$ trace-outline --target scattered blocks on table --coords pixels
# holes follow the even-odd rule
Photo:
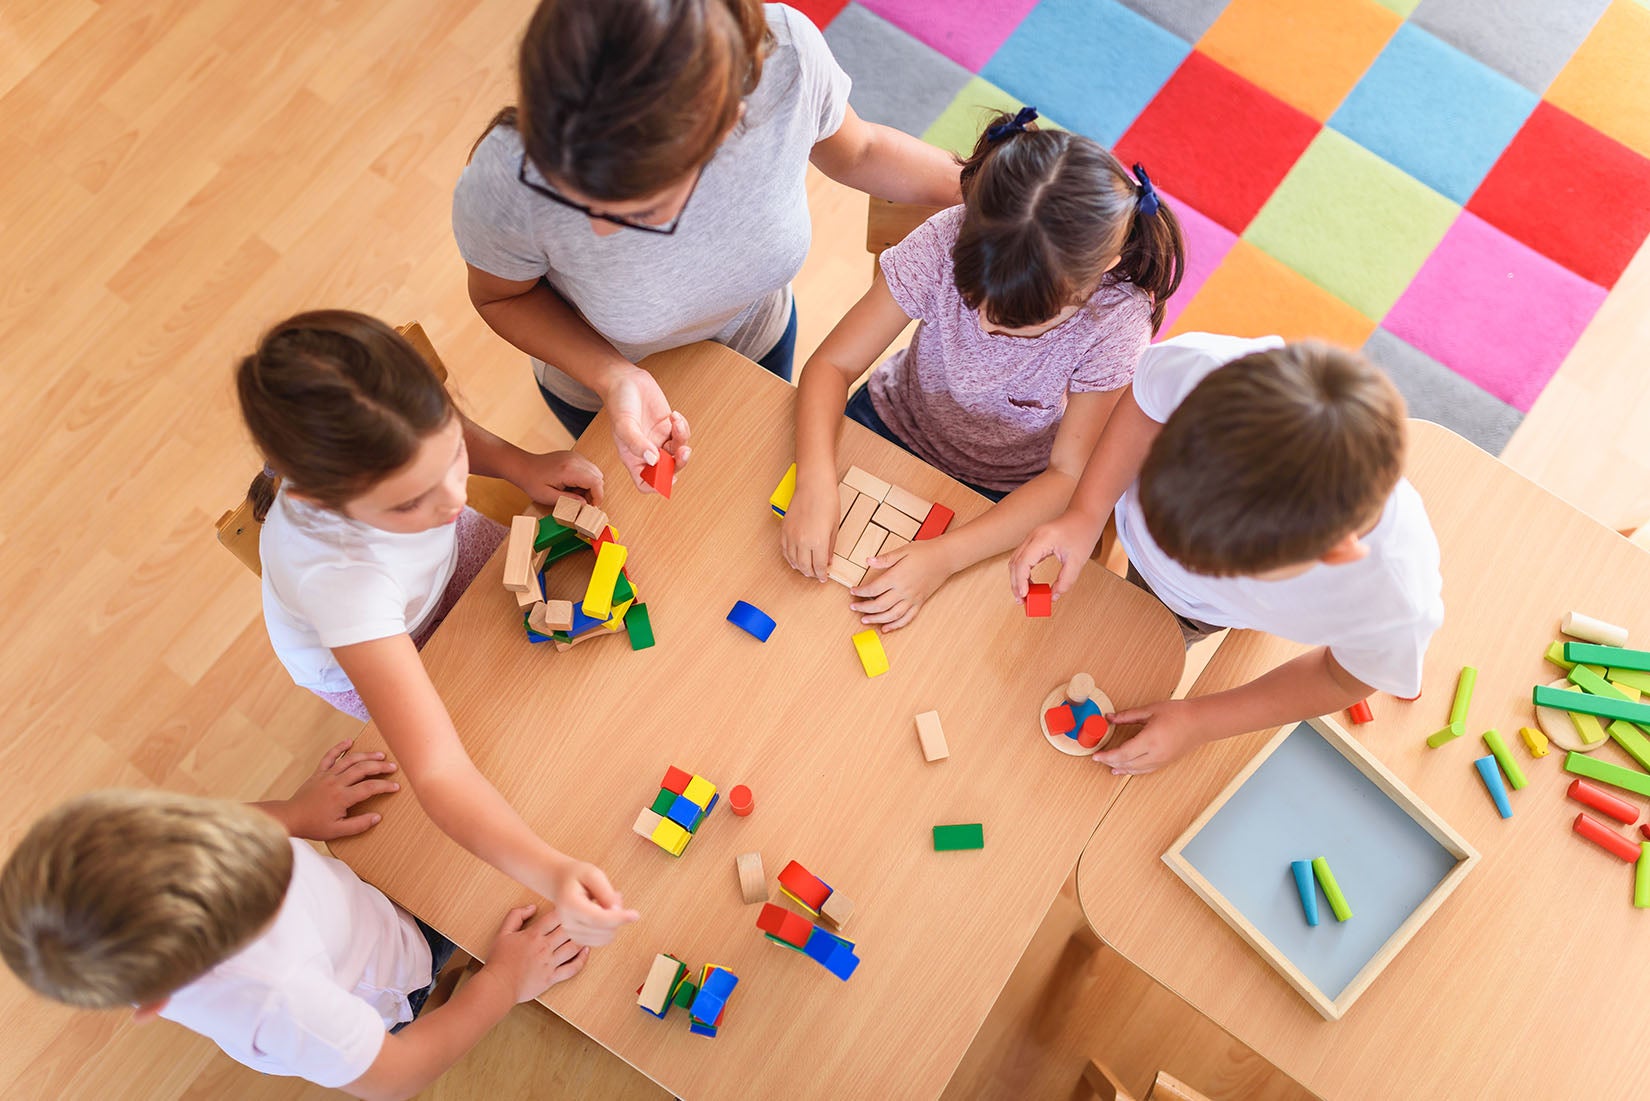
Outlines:
[[[632,650],[637,651],[649,648],[655,645],[655,639],[647,606],[639,602],[632,605],[624,621]]]
[[[935,503],[921,525],[913,541],[920,541],[934,538],[944,533],[954,518],[955,512],[942,504]]]
[[[679,857],[685,849],[691,837],[690,833],[676,822],[668,819],[662,820],[653,833],[652,840],[671,855]]]
[[[797,471],[796,465],[793,461],[789,466],[786,472],[771,495],[769,500],[770,506],[775,513],[782,517],[787,513],[794,495],[796,487]]]
[[[637,999],[638,1005],[655,1016],[663,1019],[679,984],[686,972],[686,966],[672,956],[662,953],[655,956]]]
[[[852,916],[854,908],[852,901],[843,896],[840,891],[832,890],[820,908],[820,915],[838,929],[844,928]]]
[[[655,463],[643,467],[640,473],[641,480],[666,499],[670,499],[675,468],[675,456],[669,452],[661,449]]]
[[[628,549],[622,545],[612,542],[604,542],[600,546],[583,601],[582,607],[587,615],[600,620],[606,620],[611,613],[615,587],[620,579],[620,572],[626,560]]]
[[[1545,734],[1539,730],[1531,727],[1520,727],[1520,736],[1533,759],[1547,756],[1549,742]]]
[[[782,892],[811,914],[817,914],[825,901],[832,892],[832,888],[793,859],[784,867],[777,877],[779,886]]]
[[[875,677],[886,673],[889,669],[888,660],[877,630],[873,627],[855,634],[852,640],[867,677]]]
[[[750,603],[742,600],[736,602],[726,617],[727,621],[742,629],[764,643],[771,635],[776,625],[773,619]]]
[[[733,787],[728,793],[731,813],[741,817],[747,816],[752,812],[754,805],[753,797],[749,787],[741,784]]]
[[[1494,803],[1501,818],[1506,819],[1513,816],[1507,791],[1495,758],[1491,755],[1476,759],[1474,765]]]
[[[767,897],[767,890],[762,860],[759,852],[747,852],[736,857],[736,868],[743,900],[747,905],[765,901]]]
[[[1029,583],[1024,604],[1025,612],[1028,617],[1049,617],[1052,613],[1052,592],[1051,585],[1046,583]]]
[[[1348,715],[1352,723],[1361,725],[1373,722],[1373,715],[1367,699],[1358,701],[1348,709]]]
[[[841,481],[862,494],[873,498],[875,502],[880,503],[884,500],[891,487],[889,483],[870,474],[857,466],[850,466]]]
[[[1332,912],[1338,922],[1345,922],[1351,918],[1352,911],[1325,857],[1316,857],[1310,862],[1314,875],[1322,889]]]
[[[1485,745],[1490,750],[1512,790],[1519,790],[1526,786],[1527,781],[1520,768],[1509,751],[1504,741],[1496,730],[1491,729],[1482,734]]]
[[[917,715],[915,720],[920,747],[927,763],[948,758],[948,748],[939,716],[937,711],[928,711]]]
[[[1612,794],[1584,779],[1577,778],[1568,786],[1567,793],[1569,797],[1625,824],[1632,825],[1638,819],[1638,810],[1635,805]]]
[[[538,524],[537,518],[527,515],[519,515],[512,518],[506,546],[506,555],[503,574],[503,586],[514,593],[530,589],[531,567],[534,550],[533,544]]]
[[[1584,813],[1578,813],[1573,823],[1574,832],[1605,849],[1625,862],[1635,862],[1640,854],[1640,846],[1627,838],[1623,837],[1603,823]]]
[[[933,846],[935,851],[956,851],[984,849],[983,824],[979,823],[940,825],[933,826]]]
[[[1566,754],[1564,768],[1570,773],[1626,790],[1650,798],[1650,775],[1607,761],[1593,759],[1582,753],[1572,751]]]
[[[1306,860],[1291,861],[1291,868],[1303,909],[1306,924],[1315,927],[1319,925],[1319,915],[1316,894],[1317,890],[1312,863]]]
[[[1627,629],[1579,612],[1572,611],[1565,614],[1560,627],[1561,633],[1590,642],[1605,646],[1625,647],[1628,640],[1628,633]]]

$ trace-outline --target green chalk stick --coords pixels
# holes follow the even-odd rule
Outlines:
[[[1650,672],[1650,652],[1598,645],[1589,643],[1565,642],[1563,657],[1570,662],[1601,665],[1611,668]]]
[[[1458,737],[1464,733],[1464,726],[1460,723],[1452,723],[1427,737],[1427,745],[1431,748],[1437,748]]]
[[[1513,790],[1519,790],[1526,786],[1527,780],[1496,729],[1489,729],[1483,735],[1483,740],[1497,761]]]
[[[1546,660],[1566,672],[1576,667],[1576,663],[1565,659],[1563,655],[1565,643],[1556,639],[1548,648],[1544,655]],[[1600,665],[1586,665],[1589,670],[1601,676],[1605,675],[1605,667]]]
[[[1542,685],[1533,687],[1532,700],[1536,706],[1545,706],[1576,713],[1587,714],[1609,719],[1621,719],[1636,723],[1650,723],[1650,704],[1637,703],[1623,699],[1572,692]]]
[[[1618,719],[1608,727],[1608,734],[1619,746],[1643,768],[1650,772],[1650,741],[1636,726]]]
[[[1564,768],[1570,773],[1617,787],[1650,798],[1650,775],[1611,762],[1593,759],[1584,754],[1572,751],[1567,753]]]
[[[1465,665],[1460,672],[1457,687],[1449,717],[1449,726],[1464,725],[1476,681],[1477,671],[1475,667]]]
[[[1614,699],[1631,701],[1632,697],[1607,681],[1600,675],[1591,671],[1587,666],[1579,665],[1572,667],[1566,678],[1573,684],[1589,693]]]
[[[933,827],[933,846],[935,851],[953,851],[979,849],[984,848],[983,833],[983,823],[939,825]]]
[[[1640,841],[1640,855],[1636,863],[1635,873],[1633,903],[1636,908],[1650,908],[1650,841]]]
[[[1312,860],[1313,870],[1337,921],[1341,923],[1350,919],[1352,912],[1325,858],[1317,857]]]
[[[1636,688],[1642,692],[1650,693],[1650,672],[1616,668],[1612,667],[1607,670],[1605,674],[1608,680],[1619,685],[1623,685]]]

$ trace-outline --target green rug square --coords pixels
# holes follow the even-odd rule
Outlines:
[[[999,110],[1012,114],[1017,112],[1024,104],[988,81],[976,76],[969,81],[921,136],[923,141],[962,156],[971,152],[992,113]],[[1037,125],[1043,129],[1064,129],[1048,117],[1040,117]]]
[[[1407,18],[1419,4],[1421,0],[1375,0],[1375,2],[1401,16]]]
[[[1243,238],[1376,321],[1381,319],[1395,303],[1458,215],[1461,207],[1339,133],[1325,128],[1312,142],[1246,231]]]

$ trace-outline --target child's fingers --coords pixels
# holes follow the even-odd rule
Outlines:
[[[351,785],[348,793],[353,805],[379,795],[393,793],[400,789],[400,784],[394,781],[378,779],[370,779],[357,782]]]
[[[907,606],[903,614],[897,619],[882,627],[882,633],[886,634],[899,629],[909,624],[916,614],[918,609],[916,605],[912,604]]]
[[[889,606],[872,614],[866,614],[861,617],[861,622],[867,625],[885,625],[893,623],[905,616],[911,609],[910,602],[901,597],[891,597]]]
[[[333,835],[338,838],[353,836],[363,833],[379,823],[381,815],[374,813],[346,817],[339,820],[333,825]]]
[[[569,962],[587,951],[587,947],[575,943],[571,939],[567,939],[549,948],[549,957],[554,964],[559,965]]]
[[[373,776],[384,775],[396,771],[398,766],[393,762],[383,760],[380,754],[377,759],[363,755],[357,755],[348,762],[347,766],[337,771],[338,778],[347,785],[354,784]]]
[[[1143,723],[1150,719],[1153,713],[1147,708],[1133,708],[1119,711],[1109,717],[1109,722],[1114,725],[1126,725]]]
[[[584,948],[575,957],[564,963],[559,964],[552,972],[551,980],[553,984],[572,978],[581,972],[588,959],[588,948]]]
[[[501,924],[501,931],[511,933],[519,931],[537,910],[536,904],[527,904],[522,906],[516,907],[507,912]]]
[[[1052,595],[1057,596],[1063,595],[1071,589],[1076,582],[1084,563],[1087,559],[1080,556],[1060,556],[1061,567],[1058,575],[1052,587]]]
[[[352,740],[346,740],[338,743],[329,748],[323,755],[319,767],[319,771],[327,771],[336,765],[348,751],[353,744]]]

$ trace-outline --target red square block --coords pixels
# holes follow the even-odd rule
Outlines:
[[[1025,609],[1027,617],[1049,617],[1052,613],[1052,595],[1051,586],[1046,583],[1029,583],[1025,602]]]
[[[1543,100],[1537,106],[1470,200],[1466,209],[1592,283],[1611,288],[1650,232],[1650,160]]]
[[[815,927],[804,918],[773,903],[766,903],[759,914],[756,926],[764,932],[798,948],[804,948]]]
[[[810,909],[818,911],[831,893],[831,888],[795,861],[790,861],[777,877],[778,884]]]
[[[935,503],[921,525],[915,537],[916,541],[934,538],[946,531],[954,517],[954,511],[939,503]]]
[[[660,786],[678,795],[683,795],[692,778],[691,774],[673,766],[668,769]]]
[[[1119,141],[1114,152],[1126,164],[1141,162],[1158,185],[1234,233],[1241,234],[1321,128],[1319,122],[1194,50]]]
[[[1050,733],[1056,735],[1067,735],[1075,726],[1075,721],[1071,706],[1063,703],[1047,710],[1044,717],[1046,725]]]
[[[641,472],[641,480],[663,497],[670,498],[675,468],[675,459],[671,453],[661,450],[655,463],[644,467]]]

